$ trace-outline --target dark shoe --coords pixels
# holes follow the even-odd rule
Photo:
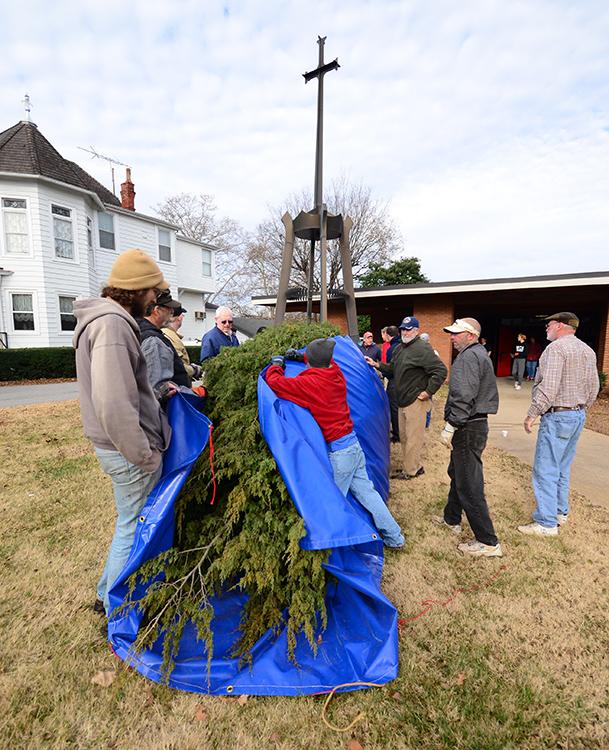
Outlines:
[[[106,614],[102,599],[97,598],[93,606],[93,612],[97,614],[101,614],[105,616]]]
[[[425,474],[425,472],[424,467],[421,466],[414,476],[409,476],[410,479],[418,477]]]
[[[425,473],[424,467],[420,467],[418,471],[417,471],[415,475],[408,475],[402,470],[397,471],[390,474],[390,478],[394,479],[403,480],[410,480],[420,476]]]

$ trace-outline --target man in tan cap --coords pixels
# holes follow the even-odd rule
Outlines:
[[[586,419],[586,412],[595,401],[599,391],[599,380],[595,352],[575,335],[580,320],[573,312],[560,312],[546,317],[547,339],[551,342],[541,356],[532,391],[532,402],[524,422],[525,433],[531,433],[535,418],[541,418],[537,439],[532,481],[536,502],[533,522],[517,528],[523,534],[539,536],[558,536],[558,527],[566,523],[569,510],[569,493],[570,467],[575,455],[577,443]]]
[[[139,515],[148,495],[160,477],[163,453],[170,441],[170,427],[149,382],[146,361],[140,348],[137,318],[142,317],[148,305],[154,301],[160,291],[168,289],[168,285],[156,263],[143,250],[133,249],[121,254],[113,264],[107,285],[102,291],[101,298],[76,300],[73,311],[77,321],[73,342],[76,352],[76,364],[82,421],[85,434],[91,441],[104,472],[111,477],[118,516],[114,535],[102,575],[97,585],[97,600],[94,606],[95,611],[110,613],[109,593],[130,554]]]

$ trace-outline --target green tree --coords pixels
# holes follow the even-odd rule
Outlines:
[[[374,262],[370,263],[368,271],[358,276],[358,281],[360,288],[368,288],[408,284],[423,283],[430,281],[421,271],[420,261],[417,257],[402,258],[390,265],[385,265],[378,262]]]

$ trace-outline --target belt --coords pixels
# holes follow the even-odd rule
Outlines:
[[[560,406],[555,406],[548,408],[548,412],[552,413],[556,412],[573,411],[578,411],[585,408],[579,405],[574,407]]]
[[[474,421],[486,420],[487,418],[487,414],[479,413],[477,413],[469,417],[467,421],[469,422]]]

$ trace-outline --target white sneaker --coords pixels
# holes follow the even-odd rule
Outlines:
[[[517,383],[515,383],[515,388],[516,390],[520,390],[521,389],[521,385]]]
[[[464,554],[466,554],[477,557],[503,557],[503,552],[500,543],[496,545],[486,545],[474,539],[458,545],[457,549]]]
[[[568,520],[568,515],[566,514],[557,514],[557,520],[558,526],[561,526],[566,524]]]
[[[452,525],[446,522],[443,516],[435,515],[431,516],[431,520],[434,524],[445,527],[451,530],[455,535],[459,535],[462,531],[462,528],[460,524],[456,524]]]
[[[518,531],[523,534],[527,535],[548,536],[558,536],[558,527],[546,527],[534,522],[526,525],[518,526]]]

